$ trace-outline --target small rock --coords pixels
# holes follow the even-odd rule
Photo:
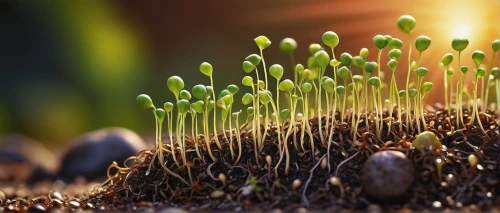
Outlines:
[[[32,139],[26,136],[18,134],[10,134],[0,137],[0,172],[0,180],[13,180],[17,182],[24,182],[28,181],[33,182],[51,178],[57,167],[57,157],[39,142]]]
[[[47,210],[45,206],[42,204],[37,203],[37,204],[32,205],[29,209],[29,212],[45,212]]]
[[[144,142],[136,133],[124,128],[110,127],[87,133],[79,137],[69,146],[62,159],[62,164],[58,173],[59,177],[72,180],[79,176],[82,176],[90,180],[106,177],[106,172],[109,165],[115,160],[120,166],[129,156],[134,156],[140,151],[147,148]]]
[[[414,167],[412,163],[403,153],[396,151],[380,151],[371,156],[365,163],[363,168],[362,185],[367,194],[371,196],[371,197],[380,201],[387,202],[397,199],[404,195],[406,191],[411,185],[414,179]]]

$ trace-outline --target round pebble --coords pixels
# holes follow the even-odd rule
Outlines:
[[[60,178],[73,180],[77,177],[82,176],[88,180],[92,180],[105,177],[107,169],[111,162],[115,161],[122,165],[123,161],[129,157],[134,156],[140,151],[147,148],[144,142],[137,134],[130,130],[124,128],[110,127],[87,133],[74,140],[63,155],[62,162],[58,175]]]
[[[396,151],[380,151],[371,156],[364,165],[363,169],[362,184],[364,189],[368,195],[377,200],[382,201],[391,201],[401,197],[411,185],[414,179],[414,167],[412,163],[403,153]]]

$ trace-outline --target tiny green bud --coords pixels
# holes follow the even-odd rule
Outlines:
[[[227,89],[230,93],[234,95],[235,94],[239,91],[239,87],[237,85],[231,84],[229,85],[228,85]]]
[[[340,68],[337,71],[337,76],[345,80],[346,79],[347,79],[349,75],[349,71],[347,67],[344,66]]]
[[[476,167],[479,163],[479,159],[476,155],[472,154],[471,153],[468,157],[468,161],[470,165],[470,167]]]
[[[258,93],[260,99],[264,104],[268,103],[272,100],[271,93],[269,91],[265,90],[260,90]]]
[[[254,40],[259,49],[263,50],[264,49],[271,45],[271,41],[265,36],[261,36],[263,35],[256,37]]]
[[[388,35],[384,35],[385,39],[389,42],[387,43],[391,42],[393,38],[391,37],[393,36]]]
[[[280,47],[281,51],[286,52],[284,53],[290,54],[294,52],[297,48],[297,42],[292,38],[284,38],[280,43]]]
[[[206,86],[207,94],[208,96],[207,97],[211,95],[214,91],[213,92],[213,87],[211,86]]]
[[[251,107],[251,106],[247,108],[247,114],[248,116],[252,116],[254,113],[254,107]]]
[[[287,79],[279,83],[279,89],[280,91],[289,92],[289,93],[293,91],[294,87],[294,83],[291,80]]]
[[[400,30],[406,34],[410,34],[410,32],[414,29],[416,25],[416,21],[415,20],[412,16],[408,15],[404,15],[398,18],[397,25]]]
[[[264,89],[265,87],[265,82],[263,80],[259,80],[258,83],[259,90],[260,89]]]
[[[318,51],[323,49],[320,44],[312,43],[314,44],[310,44],[309,47],[309,51],[311,55],[313,55]]]
[[[245,76],[242,80],[242,84],[245,86],[252,87],[254,83],[253,80],[254,79],[250,76]]]
[[[354,75],[352,81],[353,79],[354,83],[362,83],[363,81],[363,76],[359,75]]]
[[[390,59],[388,63],[387,62],[387,66],[392,70],[390,71],[395,72],[395,69],[396,71],[398,65],[398,61],[397,61],[394,59]]]
[[[365,71],[369,73],[372,73],[377,69],[378,65],[376,62],[367,62],[364,67]]]
[[[191,107],[196,111],[194,112],[201,113],[204,111],[204,102],[201,100],[200,100],[196,102],[191,104]]]
[[[252,54],[248,56],[244,59],[250,62],[254,65],[256,66],[260,64],[261,60],[261,57],[259,55],[255,54]]]
[[[323,81],[322,82],[322,86],[326,92],[331,94],[334,93],[335,88],[335,84],[334,80],[328,77],[325,77],[327,78]]]
[[[444,66],[449,66],[453,60],[453,54],[449,53],[448,53],[444,55],[441,61],[442,62]]]
[[[460,70],[462,71],[462,73],[466,74],[468,72],[469,68],[466,66],[462,66]]]
[[[400,56],[401,58],[402,53],[400,49],[393,49],[388,52],[388,56],[390,59],[399,60]]]
[[[476,71],[476,78],[480,78],[485,76],[486,74],[486,70],[483,68],[478,68]]]
[[[403,44],[401,40],[396,38],[393,38],[389,43],[389,47],[392,49],[399,49],[401,48]]]
[[[167,102],[164,104],[164,108],[166,112],[172,112],[174,107],[173,103],[169,102]]]
[[[497,39],[493,41],[492,44],[492,48],[493,52],[498,52],[496,51],[500,50],[500,40],[498,39]]]
[[[253,102],[253,98],[252,94],[248,93],[247,93],[243,96],[242,101],[242,103],[245,105],[247,105]]]
[[[192,89],[192,93],[194,97],[200,100],[205,100],[208,95],[206,87],[204,85],[198,84],[199,85],[195,85]]]
[[[207,76],[212,76],[213,68],[214,67],[210,66],[212,65],[206,62],[203,62],[200,66],[199,71],[200,69],[200,72]]]
[[[334,58],[335,59],[330,60],[330,66],[335,67],[339,66],[341,63],[342,62],[338,61]]]
[[[245,73],[249,73],[256,69],[255,65],[248,61],[244,61],[243,64],[243,66],[242,66]]]
[[[295,67],[295,72],[297,72],[300,76],[301,74],[304,70],[304,66],[301,64],[297,64]]]
[[[406,91],[405,90],[401,90],[398,92],[398,96],[402,98],[403,97],[405,97],[406,93]]]
[[[339,95],[344,95],[346,91],[345,87],[340,85],[341,86],[337,86],[336,89],[336,93]]]
[[[137,103],[141,108],[146,109],[152,107],[150,108],[154,108],[154,105],[151,98],[147,95],[146,94],[142,94],[138,96],[136,100]]]
[[[322,37],[322,40],[324,44],[332,48],[335,48],[339,43],[339,39],[338,35],[334,32],[330,31],[328,31],[324,33]]]
[[[415,46],[417,50],[421,53],[427,49],[428,49],[431,43],[431,39],[428,37],[424,35],[417,37],[415,41]]]
[[[182,79],[180,77],[176,76],[171,76],[167,81],[167,86],[170,91],[178,98],[179,93],[184,87],[184,83]]]
[[[493,79],[498,79],[500,70],[498,67],[493,68],[491,71],[491,75],[495,78]]]
[[[342,65],[346,66],[350,66],[352,61],[352,57],[349,53],[345,52],[340,55],[340,60],[342,64]]]
[[[225,89],[221,91],[217,97],[219,99],[221,99],[226,96],[230,96],[230,92],[226,89]]]
[[[377,88],[379,88],[381,86],[381,82],[379,78],[377,77],[371,77],[368,81],[369,84]]]
[[[360,50],[360,54],[359,55],[364,59],[368,58],[369,54],[369,50],[367,48],[363,48]]]
[[[329,63],[330,59],[329,55],[323,50],[319,50],[314,54],[314,58],[317,64],[323,68],[323,69],[327,67]]]
[[[472,57],[472,58],[474,62],[477,67],[481,64],[485,57],[485,55],[482,51],[478,50],[477,50],[473,52]]]
[[[280,81],[283,75],[283,68],[282,66],[278,64],[275,64],[273,65],[269,68],[269,72],[271,76],[273,76],[276,80]]]
[[[411,70],[415,71],[418,67],[416,66],[418,66],[416,61],[412,61],[410,65]]]
[[[468,46],[469,42],[469,40],[465,38],[456,38],[452,40],[452,44],[451,44],[453,49],[460,52],[461,51],[462,51]]]
[[[179,97],[182,99],[189,100],[192,98],[191,93],[190,95],[189,91],[185,90],[181,90]]]
[[[185,114],[183,113],[187,113],[190,107],[190,105],[189,101],[182,99],[177,102],[177,107],[180,113]]]
[[[415,71],[418,76],[422,77],[426,76],[429,72],[430,71],[426,68],[424,67],[420,67],[415,70]]]
[[[422,86],[422,91],[423,95],[424,95],[430,91],[433,87],[433,84],[430,82],[424,82]]]
[[[288,109],[285,109],[281,110],[280,114],[280,118],[283,120],[285,120],[289,118],[291,114],[290,110]]]
[[[360,68],[364,68],[365,63],[366,63],[365,59],[360,56],[356,56],[352,58],[354,60],[352,60],[354,65]]]
[[[414,88],[413,88],[409,89],[409,90],[408,94],[410,98],[415,98],[413,97],[417,96],[418,92],[418,90]]]
[[[302,91],[306,92],[304,93],[309,93],[312,89],[312,85],[310,83],[306,82],[304,83],[303,83],[301,87]]]
[[[450,76],[452,76],[454,74],[454,70],[452,69],[448,69],[447,71],[447,75]]]
[[[164,109],[158,108],[154,110],[154,113],[160,122],[160,123],[163,122],[166,113]]]
[[[386,47],[388,45],[388,41],[385,36],[380,35],[376,35],[372,40],[374,44],[378,49],[382,49]]]

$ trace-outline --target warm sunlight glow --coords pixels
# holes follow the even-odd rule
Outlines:
[[[470,29],[469,25],[463,24],[457,24],[453,30],[453,34],[455,38],[469,38],[469,35]]]

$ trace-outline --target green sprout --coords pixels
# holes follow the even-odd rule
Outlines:
[[[368,81],[369,84],[373,86],[372,91],[373,102],[375,107],[376,117],[376,123],[375,121],[376,127],[376,134],[379,139],[381,139],[382,130],[381,127],[383,127],[382,110],[381,94],[380,90],[381,84],[381,80],[377,77],[371,77]]]
[[[318,85],[321,85],[321,79],[323,76],[326,69],[329,64],[330,60],[330,56],[323,50],[319,50],[314,54],[314,58],[316,62],[319,66],[320,68],[320,72],[317,79],[318,81]],[[322,97],[321,92],[321,88],[317,90],[317,104],[317,116],[320,121],[322,120],[321,109],[321,103]],[[320,137],[321,141],[322,144],[326,145],[322,129],[322,122],[318,122],[319,132]]]
[[[288,54],[290,58],[291,68],[292,69],[296,68],[296,65],[294,53],[297,48],[297,42],[292,38],[284,38],[280,43],[280,48],[284,53]],[[298,79],[297,78],[297,72],[294,72],[294,83],[296,84]]]
[[[212,72],[213,74],[213,69],[212,65],[206,62],[203,62],[200,66],[199,71],[210,78],[210,86],[214,89],[213,77]],[[216,111],[218,110],[214,109],[213,112],[213,128],[214,138],[216,143],[220,150],[222,147],[217,136],[216,119],[217,121]],[[212,95],[213,101],[216,101],[215,92],[213,92]]]
[[[407,35],[408,35],[409,40],[409,44],[413,43],[412,42],[411,31],[415,28],[416,24],[415,20],[412,16],[408,15],[404,15],[398,18],[397,25],[400,30],[401,31]],[[409,45],[408,56],[408,68],[406,84],[406,91],[409,91],[410,78],[411,72],[411,52],[412,46],[413,45]],[[409,124],[410,116],[410,109],[409,111],[410,105],[409,96],[406,96],[406,123],[407,129]]]
[[[500,41],[499,39],[492,41],[492,51],[493,53],[488,67],[487,70],[489,72],[487,76],[488,80],[487,80],[485,96],[484,98],[483,111],[487,112],[486,111],[488,105],[489,95],[489,91],[491,87],[494,87],[494,89],[496,96],[499,96],[500,92],[499,93],[498,75],[497,73],[496,79],[493,75],[493,64],[496,54],[500,49]],[[497,97],[497,99],[495,103],[496,104],[498,108],[497,112],[500,116],[500,108],[499,101],[500,97]],[[494,84],[492,85],[491,86],[493,80]]]
[[[460,128],[460,123],[461,121],[464,126],[463,118],[462,103],[462,93],[464,85],[464,81],[466,72],[462,71],[464,75],[463,75],[459,72],[458,76],[459,82],[458,81],[457,86],[456,109],[456,120],[457,118],[456,127],[457,129]],[[451,44],[453,49],[458,52],[458,68],[461,68],[461,54],[464,49],[468,46],[469,42],[469,40],[465,38],[456,38],[452,40],[452,44]]]
[[[441,60],[441,63],[444,69],[444,86],[445,90],[444,94],[445,98],[445,109],[447,109],[449,115],[451,114],[452,96],[453,91],[452,87],[451,80],[453,74],[453,70],[451,72],[449,67],[453,60],[453,54],[449,53],[446,53]]]
[[[483,68],[476,68],[475,73],[475,79],[473,95],[473,104],[472,117],[470,122],[470,126],[474,124],[475,117],[477,116],[479,125],[482,131],[489,140],[489,137],[482,125],[480,117],[479,118],[477,93],[478,87],[478,80],[486,75],[486,70]],[[479,67],[478,64],[477,67]]]
[[[415,113],[417,122],[417,130],[419,134],[420,132],[420,119],[422,119],[422,124],[424,128],[424,130],[427,130],[427,127],[425,119],[423,115],[423,111],[424,107],[423,106],[423,102],[421,101],[424,94],[422,90],[422,83],[423,77],[425,77],[429,72],[430,71],[426,68],[424,67],[420,67],[415,70],[415,72],[418,76],[417,87],[419,91],[418,92],[418,97],[416,100],[417,102],[415,107],[416,111]]]

